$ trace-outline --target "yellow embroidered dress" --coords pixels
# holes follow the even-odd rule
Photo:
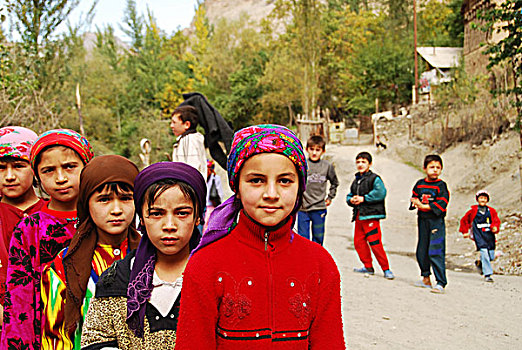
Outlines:
[[[63,261],[68,249],[67,247],[59,253],[52,263],[45,267],[42,276],[41,285],[41,296],[44,307],[42,321],[42,349],[62,350],[69,349],[80,349],[81,332],[84,319],[88,309],[91,299],[95,293],[95,286],[100,275],[114,262],[125,257],[128,252],[128,241],[126,240],[119,246],[115,246],[103,244],[97,244],[92,261],[92,268],[85,297],[83,301],[81,312],[82,318],[75,331],[66,332],[65,327],[64,313],[65,309],[66,283]]]

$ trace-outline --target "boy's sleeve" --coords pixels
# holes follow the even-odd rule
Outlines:
[[[30,216],[18,224],[14,229],[9,248],[9,262],[7,270],[6,289],[6,294],[4,308],[4,323],[2,331],[0,349],[6,349],[16,346],[21,349],[33,349],[33,344],[40,335],[40,331],[35,319],[35,308],[34,304],[36,285],[39,287],[37,272],[34,268],[36,252],[36,248],[31,239],[35,234],[35,224],[30,221],[33,218]]]
[[[337,189],[339,185],[339,182],[336,174],[334,165],[330,163],[328,170],[327,177],[330,183],[329,192],[327,198],[331,200],[336,196]]]
[[[440,186],[440,191],[434,201],[433,201],[429,203],[431,211],[437,216],[441,216],[445,214],[446,213],[446,209],[449,202],[449,199],[450,195],[446,184],[443,182]]]
[[[364,201],[369,203],[381,201],[385,199],[387,191],[382,180],[379,176],[377,176],[374,181],[373,187],[372,189],[368,194],[364,195]]]
[[[472,211],[471,209],[466,212],[466,213],[461,219],[460,221],[459,232],[464,233],[468,233],[471,227],[471,219]]]
[[[92,298],[87,313],[82,329],[81,342],[81,349],[87,349],[91,350],[100,349],[118,349],[117,332],[112,321],[114,319],[114,315],[122,312],[126,312],[126,310],[118,310],[118,306],[122,306],[110,298]]]
[[[491,215],[492,220],[491,227],[496,227],[497,229],[495,233],[498,233],[499,231],[501,222],[498,216],[497,211],[493,208],[489,207]]]
[[[411,198],[420,198],[420,194],[418,188],[418,183],[420,182],[417,182],[414,186],[412,190],[412,193]],[[408,210],[415,210],[417,209],[410,200],[409,206]]]

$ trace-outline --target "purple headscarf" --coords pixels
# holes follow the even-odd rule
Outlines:
[[[133,266],[130,275],[129,283],[127,291],[127,323],[136,336],[143,337],[143,332],[146,303],[149,299],[153,288],[152,281],[156,258],[156,248],[151,242],[144,227],[141,225],[140,229],[143,235],[137,250]],[[191,166],[184,163],[176,162],[159,162],[151,165],[141,171],[136,178],[134,184],[134,199],[136,211],[142,220],[142,207],[145,199],[144,197],[146,192],[149,187],[160,180],[169,179],[185,182],[194,189],[198,200],[198,210],[201,222],[203,222],[203,207],[206,202],[206,184],[205,180],[199,171]],[[200,236],[199,231],[195,226],[189,245],[191,249],[195,248],[199,241]]]
[[[307,170],[307,164],[306,159],[301,142],[293,132],[287,128],[279,125],[269,124],[263,124],[244,128],[235,133],[232,145],[232,149],[228,159],[227,168],[230,187],[234,193],[238,193],[238,182],[239,174],[243,165],[246,160],[255,155],[263,153],[277,153],[285,156],[292,161],[296,167],[299,178],[299,183],[300,187],[298,199],[294,208],[292,215],[297,211],[301,204],[302,194],[306,188]],[[232,196],[216,208],[212,212],[208,221],[208,228],[204,233],[197,248],[193,250],[191,254],[211,243],[227,235],[233,227],[238,214],[242,208],[241,203],[236,196]]]

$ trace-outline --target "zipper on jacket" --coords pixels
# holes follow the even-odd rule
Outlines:
[[[269,231],[265,231],[264,235],[265,245],[265,255],[267,260],[268,276],[268,288],[269,316],[268,323],[269,321],[270,334],[271,338],[270,349],[272,349],[273,345],[273,333],[275,329],[274,326],[274,317],[273,313],[274,306],[273,275],[271,257],[271,252],[267,250],[268,246]]]

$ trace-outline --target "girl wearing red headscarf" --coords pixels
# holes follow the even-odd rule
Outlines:
[[[40,280],[43,267],[54,259],[58,253],[69,244],[75,230],[76,218],[76,204],[78,196],[80,172],[93,156],[90,144],[84,137],[74,131],[65,129],[47,131],[36,140],[31,149],[30,159],[33,170],[41,188],[50,196],[49,202],[39,211],[23,219],[14,229],[9,248],[9,264],[7,270],[7,289],[5,298],[4,323],[0,348],[40,349],[40,342],[42,311],[40,292]]]

